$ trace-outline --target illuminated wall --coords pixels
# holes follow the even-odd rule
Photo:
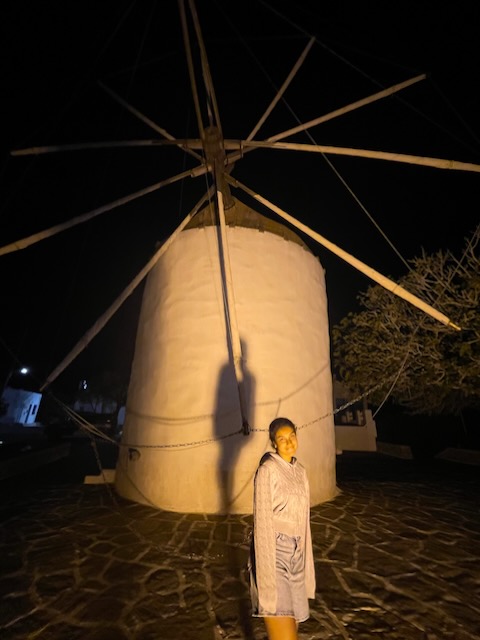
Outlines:
[[[286,415],[300,427],[298,458],[308,470],[313,505],[332,498],[337,493],[335,474],[335,448],[326,292],[323,268],[317,259],[293,233],[238,203],[227,212],[227,233],[238,324],[243,350],[249,423],[255,430],[247,436],[238,433],[241,423],[237,385],[228,347],[218,246],[218,228],[208,224],[208,211],[198,217],[196,224],[182,232],[149,275],[144,294],[127,403],[126,417],[116,475],[116,488],[122,497],[175,512],[248,513],[252,511],[253,477],[262,454],[270,449],[266,429],[273,418]]]

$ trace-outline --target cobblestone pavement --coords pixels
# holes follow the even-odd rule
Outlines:
[[[2,483],[0,579],[0,637],[4,640],[177,640],[266,640],[262,620],[251,618],[245,569],[252,516],[214,516],[171,513],[128,502],[118,497],[109,486],[55,481],[38,473],[27,480],[12,479]],[[312,527],[317,579],[317,599],[311,602],[311,619],[300,626],[301,640],[328,639],[469,640],[480,639],[480,560],[479,467],[436,460],[425,464],[374,454],[345,454],[337,460],[337,481],[342,493],[331,502],[312,508]]]

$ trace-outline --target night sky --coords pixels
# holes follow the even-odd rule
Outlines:
[[[294,136],[289,141],[382,150],[480,163],[478,78],[480,8],[475,1],[444,4],[410,2],[326,3],[315,0],[196,0],[225,138],[247,138],[313,34],[317,42],[280,103],[255,138],[262,139],[426,72],[428,79],[393,96]],[[176,0],[132,2],[125,0],[74,3],[7,0],[2,5],[2,148],[0,240],[1,246],[47,228],[192,167],[196,163],[177,148],[133,148],[79,151],[27,157],[10,157],[10,150],[43,145],[158,138],[158,134],[122,107],[101,86],[106,86],[175,137],[198,137]],[[33,367],[35,381],[41,382],[147,262],[157,242],[166,239],[205,191],[205,178],[189,178],[21,251],[0,258],[2,285],[0,324],[0,372],[4,376],[15,358]],[[477,223],[479,174],[411,166],[366,159],[329,156],[329,161],[405,259],[447,248],[458,254]],[[231,174],[336,244],[383,273],[398,279],[406,268],[321,155],[284,151],[256,150],[238,162]],[[142,293],[141,286],[85,351],[57,381],[65,387],[101,368],[129,369]],[[356,295],[369,286],[370,281],[308,238],[304,238],[325,267],[332,325],[357,306]],[[233,193],[251,205],[242,192]],[[257,206],[259,213],[275,216]]]

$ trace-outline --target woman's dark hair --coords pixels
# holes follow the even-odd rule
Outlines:
[[[297,429],[293,422],[285,417],[280,417],[273,420],[269,426],[269,436],[272,444],[274,444],[277,431],[281,428],[286,426],[291,427],[296,434]]]

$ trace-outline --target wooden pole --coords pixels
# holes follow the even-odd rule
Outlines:
[[[192,210],[170,236],[162,245],[134,279],[122,292],[112,304],[100,317],[95,323],[84,335],[62,361],[49,375],[46,380],[40,388],[41,392],[52,383],[62,372],[83,350],[106,324],[123,303],[131,294],[140,283],[144,279],[180,233],[185,227],[207,199],[212,195],[213,189],[211,188],[200,200]]]
[[[426,166],[443,169],[448,169],[475,172],[480,172],[480,165],[447,159],[419,156],[407,154],[384,152],[380,151],[320,145],[316,145],[296,143],[280,142],[245,141],[241,144],[247,148],[252,147],[259,148],[278,149],[348,156],[353,157],[359,157],[384,160],[386,161]],[[229,148],[230,141],[225,140],[225,148]]]
[[[190,9],[199,46],[203,78],[208,100],[207,101],[207,105],[210,122],[210,126],[215,126],[220,132],[222,134],[221,122],[212,79],[207,55],[204,43],[197,12],[195,5],[194,0],[188,0]]]
[[[148,126],[159,133],[165,138],[174,142],[175,144],[175,138],[167,131],[158,125],[130,104],[101,82],[98,84],[116,101],[136,117],[146,124]],[[197,159],[201,161],[201,156],[191,151],[187,151]]]
[[[190,82],[199,132],[199,134],[203,139],[203,124],[197,89],[194,70],[187,23],[184,2],[184,0],[178,0],[178,3],[181,20],[183,38],[186,55],[189,74]]]
[[[12,150],[9,155],[16,157],[22,156],[39,155],[58,152],[81,151],[95,149],[113,149],[118,148],[141,147],[176,146],[184,150],[199,149],[203,149],[203,142],[199,139],[138,139],[136,140],[104,141],[58,145],[41,146]],[[199,154],[194,154],[196,158],[203,160]],[[236,143],[235,149],[240,148],[240,143]]]
[[[426,74],[422,74],[413,78],[376,93],[370,96],[352,103],[336,110],[305,123],[270,137],[267,141],[275,141],[289,137],[294,134],[305,130],[349,112],[357,109],[389,96],[395,93],[421,81],[426,78]]]
[[[475,172],[480,172],[480,165],[453,160],[405,154],[327,145],[316,145],[299,143],[259,141],[255,140],[241,140],[227,139],[223,141],[223,145],[226,150],[248,150],[252,148],[260,148],[297,151],[368,158],[445,169]],[[199,139],[176,139],[172,140],[160,139],[112,141],[33,147],[10,151],[12,156],[39,155],[49,153],[90,149],[150,146],[177,146],[183,149],[202,149],[205,143]]]
[[[354,110],[367,105],[391,95],[426,78],[426,74],[422,74],[411,79],[393,86],[389,88],[376,93],[366,98],[359,100],[341,108],[335,110],[308,122],[270,137],[266,140],[269,142],[275,142],[295,134]],[[249,149],[243,149],[242,151],[228,155],[227,160],[228,164],[232,163],[243,156]]]
[[[220,227],[221,244],[219,248],[220,260],[222,267],[222,279],[226,296],[225,312],[230,341],[232,350],[234,369],[238,390],[243,432],[244,436],[249,434],[248,412],[245,394],[243,359],[240,335],[237,320],[235,300],[233,290],[233,283],[230,258],[228,247],[226,225],[222,190],[217,188],[217,199]]]
[[[446,316],[400,286],[386,277],[329,241],[325,238],[294,218],[279,207],[270,202],[238,181],[227,175],[227,181],[235,186],[240,188],[258,201],[308,235],[330,251],[379,284],[396,295],[404,299],[437,320],[446,325],[450,326],[456,330],[462,330],[459,326],[455,324]]]
[[[76,217],[67,222],[56,225],[48,229],[16,241],[0,248],[0,256],[20,250],[72,227],[87,221],[97,216],[145,195],[153,192],[166,185],[171,184],[184,178],[190,176],[196,176],[206,172],[209,168],[204,165],[199,165],[198,167],[181,173],[131,194],[99,207],[91,211]]]
[[[283,84],[270,104],[247,138],[247,141],[252,140],[285,92],[288,87],[300,68],[315,41],[315,37],[312,37],[305,48]]]

